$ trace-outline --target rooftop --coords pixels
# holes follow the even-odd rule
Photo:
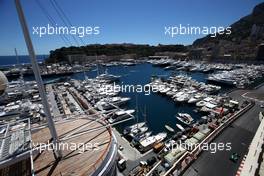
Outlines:
[[[38,152],[33,156],[34,164],[34,168],[35,174],[40,175],[65,175],[69,174],[74,175],[89,175],[93,174],[106,158],[111,146],[112,138],[111,129],[104,127],[104,122],[102,121],[94,120],[86,118],[80,118],[69,120],[54,124],[61,143],[59,144],[63,144],[64,148],[60,147],[63,157],[58,161],[55,160],[54,155],[52,150],[46,149],[40,153]],[[48,143],[51,138],[49,130],[46,126],[45,128],[32,132],[33,147],[40,146],[36,144]]]

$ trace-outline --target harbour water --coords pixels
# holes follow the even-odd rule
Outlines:
[[[6,66],[15,65],[17,64],[17,60],[15,56],[0,56],[0,66]],[[19,64],[26,64],[30,63],[30,60],[29,56],[23,55],[25,56],[19,56]],[[36,58],[37,56],[37,61],[40,62],[44,61],[44,59],[48,56],[46,55],[37,55]]]
[[[176,126],[177,122],[178,123],[184,126],[179,120],[175,118],[175,114],[182,112],[188,113],[196,120],[202,116],[195,112],[194,113],[195,105],[175,103],[173,100],[165,96],[163,96],[157,93],[150,93],[150,95],[146,95],[146,92],[121,92],[120,96],[125,97],[130,97],[131,99],[127,105],[123,108],[130,109],[138,109],[138,113],[135,114],[137,118],[123,123],[117,126],[117,129],[121,132],[125,126],[131,125],[138,121],[140,122],[146,120],[150,131],[151,131],[155,134],[166,130],[164,126],[168,125],[177,131],[180,131]],[[158,76],[166,79],[173,74],[184,74],[191,77],[196,80],[200,82],[206,82],[207,74],[198,72],[188,72],[180,71],[174,72],[170,70],[166,70],[160,67],[156,67],[151,64],[147,63],[143,63],[132,66],[124,66],[124,65],[105,67],[99,66],[100,73],[104,72],[107,68],[108,73],[121,76],[120,80],[117,84],[126,85],[139,85],[143,86],[149,83],[152,76]],[[72,78],[75,79],[82,80],[85,78],[85,74],[89,78],[93,78],[97,76],[98,72],[96,67],[89,71],[84,74],[83,72],[72,74],[68,79]],[[53,76],[55,77],[45,78],[44,81],[50,81],[54,79],[58,79],[57,75]],[[32,80],[35,78],[33,76],[29,76],[24,78],[27,80]],[[222,88],[222,92],[228,90],[228,88]],[[146,117],[144,115],[146,110]]]
[[[128,105],[128,109],[134,109],[138,107],[138,112],[135,119],[119,125],[118,128],[121,132],[125,126],[130,125],[138,121],[140,122],[146,119],[147,125],[151,131],[155,134],[166,130],[164,126],[168,125],[177,130],[176,123],[181,123],[175,118],[175,114],[179,112],[187,112],[192,115],[195,120],[200,117],[193,111],[195,106],[188,106],[179,104],[175,104],[175,102],[167,97],[156,93],[149,93],[151,94],[146,96],[144,92],[140,93],[126,93],[122,92],[121,96],[132,98]],[[139,65],[127,67],[120,66],[109,68],[109,73],[114,74],[121,74],[122,76],[120,80],[121,84],[126,85],[144,85],[149,83],[152,75],[159,76],[167,78],[172,74],[172,71],[163,69],[159,67],[154,67],[150,64],[139,64]],[[205,74],[193,74],[192,77],[200,81],[205,81]],[[145,111],[146,109],[146,117],[144,117]]]

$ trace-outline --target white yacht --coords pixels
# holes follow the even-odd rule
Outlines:
[[[165,94],[169,91],[170,91],[170,88],[166,88],[168,87],[165,88],[161,90],[160,89],[160,93]]]
[[[187,113],[178,113],[178,116],[175,117],[183,123],[187,125],[189,125],[194,121],[192,117],[190,117],[192,116]]]
[[[184,94],[174,99],[175,101],[180,102],[185,102],[189,100],[190,99],[189,94],[185,93]]]
[[[171,127],[169,125],[165,125],[165,128],[169,131],[173,133],[176,131]]]
[[[137,123],[130,126],[128,126],[123,130],[123,134],[126,135],[129,133],[131,133],[129,132],[137,128],[140,128],[146,125],[146,122],[139,122],[141,123]]]
[[[113,74],[108,74],[107,69],[106,69],[104,74],[101,74],[96,77],[96,79],[100,80],[104,80],[111,81],[111,82],[119,80],[121,76],[111,75]]]
[[[194,97],[191,97],[188,101],[188,103],[193,104],[191,103],[195,103],[199,101],[200,100]]]
[[[172,98],[175,99],[177,99],[179,97],[184,95],[184,92],[182,91],[177,92]]]
[[[163,141],[167,136],[167,133],[163,132],[161,133],[159,133],[156,135],[148,137],[145,139],[141,141],[140,142],[140,151],[145,151],[151,148],[152,147],[154,143]]]
[[[144,126],[140,128],[134,128],[134,129],[130,131],[129,136],[131,136],[133,138],[137,135],[143,134],[144,133],[148,131],[148,127]]]
[[[198,101],[196,104],[196,106],[201,107],[205,106],[207,102],[202,100],[203,101]]]
[[[177,124],[176,123],[177,129],[178,127],[181,131],[185,131],[184,127],[181,126],[183,125]]]
[[[119,106],[124,104],[128,102],[131,98],[127,97],[111,97],[103,99],[102,100],[96,103],[96,107],[100,110],[106,110],[115,108],[115,106]]]
[[[150,135],[151,137],[152,132],[150,132],[152,131],[148,132],[136,135],[133,139],[132,142],[132,144],[137,145],[135,144],[139,144],[137,143],[149,137]]]
[[[112,123],[123,120],[132,116],[133,116],[132,114],[136,111],[132,109],[130,110],[124,110],[116,111],[112,117],[111,116],[109,120],[108,118],[109,123]]]

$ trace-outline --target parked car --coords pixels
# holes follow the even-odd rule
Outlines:
[[[124,159],[120,159],[117,164],[117,166],[120,172],[121,172],[126,169],[126,160]]]

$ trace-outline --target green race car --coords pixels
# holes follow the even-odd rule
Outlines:
[[[240,157],[238,153],[232,153],[232,154],[229,159],[234,162],[237,162],[239,158]]]

